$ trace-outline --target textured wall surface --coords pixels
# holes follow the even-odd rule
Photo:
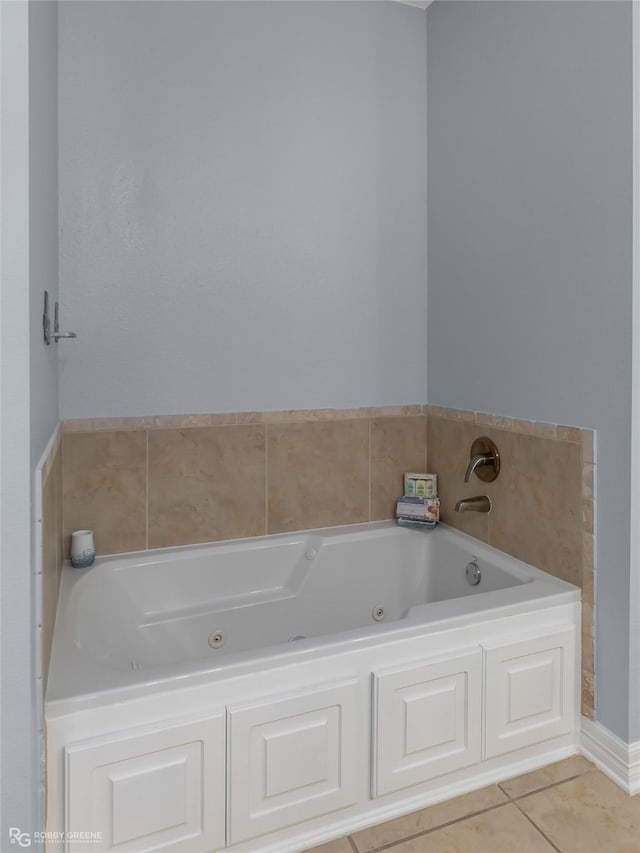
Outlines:
[[[425,399],[426,223],[426,32],[424,11],[394,3],[254,2],[106,3],[63,3],[60,15],[60,163],[61,287],[64,322],[79,333],[78,341],[61,349],[61,414],[64,418],[420,403]]]
[[[29,153],[30,231],[30,356],[31,462],[33,471],[58,421],[58,369],[57,346],[44,346],[42,334],[43,295],[45,290],[49,292],[51,313],[58,294],[58,95],[57,78],[58,56],[58,3],[47,0],[30,0],[30,47],[29,105],[30,123]]]
[[[428,9],[429,335],[429,403],[597,429],[598,437],[597,492],[597,713],[599,721],[625,740],[640,738],[639,720],[629,720],[629,669],[629,492],[631,361],[631,3],[437,2]]]
[[[29,144],[28,84],[29,76],[29,25],[27,3],[1,3],[0,8],[0,71],[2,82],[0,105],[2,129],[2,192],[0,196],[0,271],[2,282],[0,321],[0,424],[1,484],[0,593],[1,721],[2,760],[0,786],[3,845],[8,837],[8,827],[12,825],[32,826],[36,817],[35,670],[32,654],[35,629],[32,619],[30,426],[29,395],[29,170],[28,156]]]
[[[41,708],[40,653],[37,643],[39,590],[35,585],[34,480],[36,465],[58,420],[57,357],[54,349],[46,350],[42,341],[42,293],[46,287],[55,293],[57,282],[57,2],[2,3],[0,6],[0,53],[2,148],[2,191],[0,201],[1,316],[0,343],[0,442],[1,470],[0,519],[2,550],[0,555],[1,649],[2,743],[0,847],[8,845],[8,826],[18,826],[29,832],[43,829],[40,739]]]

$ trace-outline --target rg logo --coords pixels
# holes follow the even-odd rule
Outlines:
[[[17,844],[22,847],[29,847],[31,844],[31,835],[27,832],[23,832],[17,827],[10,827],[9,832],[10,844]]]

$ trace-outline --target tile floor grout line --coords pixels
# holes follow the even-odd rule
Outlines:
[[[447,822],[433,826],[426,830],[396,839],[361,852],[351,834],[345,836],[355,853],[381,853],[406,842],[411,841],[477,816],[482,815],[500,808],[506,805],[512,804],[517,807],[519,812],[524,816],[545,839],[557,853],[563,853],[558,848],[523,810],[519,805],[518,801],[532,795],[546,791],[596,771],[597,767],[590,767],[584,771],[541,787],[513,797],[501,786],[507,782],[495,784],[507,798],[506,802],[498,803],[481,810],[469,812],[468,814]]]
[[[512,801],[512,803],[518,810],[536,830],[547,842],[557,853],[563,853],[551,840],[546,834],[534,821],[526,812],[522,809],[517,801]]]
[[[515,803],[516,801],[524,798],[551,789],[567,782],[572,781],[592,772],[597,768],[594,767],[569,777],[557,781],[544,786],[540,788],[536,788],[516,796],[512,796],[502,787],[502,783],[498,783],[498,786],[503,793],[508,797],[510,801]]]
[[[485,814],[510,804],[510,800],[505,802],[499,803],[481,810],[472,812],[450,821],[438,825],[414,834],[394,840],[370,849],[363,853],[376,853],[387,850],[402,843],[420,838],[436,831],[462,822],[470,818]]]

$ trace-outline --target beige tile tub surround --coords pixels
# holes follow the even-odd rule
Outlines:
[[[442,516],[444,521],[556,576],[577,584],[582,585],[582,506],[580,445],[555,439],[523,434],[482,424],[478,425],[466,421],[430,416],[428,423],[428,467],[438,473]],[[499,477],[492,483],[484,483],[472,474],[469,484],[463,481],[472,442],[482,433],[495,441],[500,452],[502,465]],[[454,508],[457,499],[485,493],[492,499],[492,513],[455,513]]]
[[[266,473],[265,426],[244,426],[157,430],[148,433],[148,548],[154,548],[264,535],[266,531],[265,493]]]
[[[42,543],[42,605],[41,644],[43,684],[45,690],[51,650],[62,566],[64,561],[62,538],[62,452],[60,440],[56,440],[42,471]]]
[[[426,419],[413,417],[377,417],[371,419],[371,520],[389,519],[395,516],[395,502],[403,488],[402,475],[407,472],[426,473]]]
[[[523,435],[489,429],[490,436],[497,444],[505,461],[500,476],[486,491],[492,498],[494,510],[488,517],[488,536],[490,544],[571,583],[582,586],[582,524],[581,459],[580,446],[559,440]]]
[[[284,410],[264,412],[219,413],[180,415],[163,415],[123,418],[104,418],[71,420],[65,421],[63,427],[65,432],[79,432],[128,431],[163,429],[184,429],[194,427],[264,424],[294,423],[314,421],[327,421],[382,417],[406,417],[423,415],[427,407],[420,404],[383,407],[364,407],[345,409]]]
[[[369,521],[369,421],[364,418],[341,421],[276,424],[268,428],[268,481],[267,500],[269,533],[275,533],[303,529]]]
[[[427,421],[427,468],[438,475],[438,491],[441,503],[440,510],[442,520],[468,534],[484,541],[488,541],[488,515],[483,513],[455,513],[454,506],[459,499],[485,493],[484,484],[477,481],[464,484],[463,479],[469,456],[469,449],[474,439],[478,437],[478,427],[472,423],[460,420],[446,420],[430,414]]]
[[[155,418],[105,419],[64,424],[65,509],[65,533],[84,527],[95,529],[98,552],[102,554],[250,536],[394,517],[394,501],[402,491],[405,470],[422,470],[425,463],[426,420],[419,405],[376,409],[296,411]],[[132,465],[128,473],[131,492],[126,501],[120,491],[127,470],[127,458]],[[123,525],[122,513],[127,512],[127,524]]]
[[[582,713],[594,718],[594,687],[593,650],[595,463],[593,431],[564,426],[516,420],[483,413],[428,407],[427,467],[438,474],[442,521],[451,525],[583,589],[582,644],[583,648]],[[464,476],[472,441],[481,435],[486,435],[494,440],[501,454],[502,465],[499,477],[492,483],[484,483],[474,476],[465,485]],[[486,493],[494,506],[490,514],[456,513],[453,508],[458,499]]]
[[[105,432],[92,434],[70,433],[63,436],[63,516],[65,557],[68,553],[71,532],[78,529],[94,530],[97,553],[104,554],[146,549],[146,519],[147,437],[145,432]]]

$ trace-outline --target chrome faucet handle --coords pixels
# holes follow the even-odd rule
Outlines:
[[[478,478],[484,482],[493,482],[497,477],[500,470],[500,454],[495,444],[490,438],[484,436],[475,440],[472,445],[470,453],[470,460],[465,473],[464,482],[468,482],[474,472]]]
[[[493,457],[487,454],[476,454],[471,456],[464,478],[465,483],[469,482],[471,476],[478,467],[482,465],[493,464]]]

